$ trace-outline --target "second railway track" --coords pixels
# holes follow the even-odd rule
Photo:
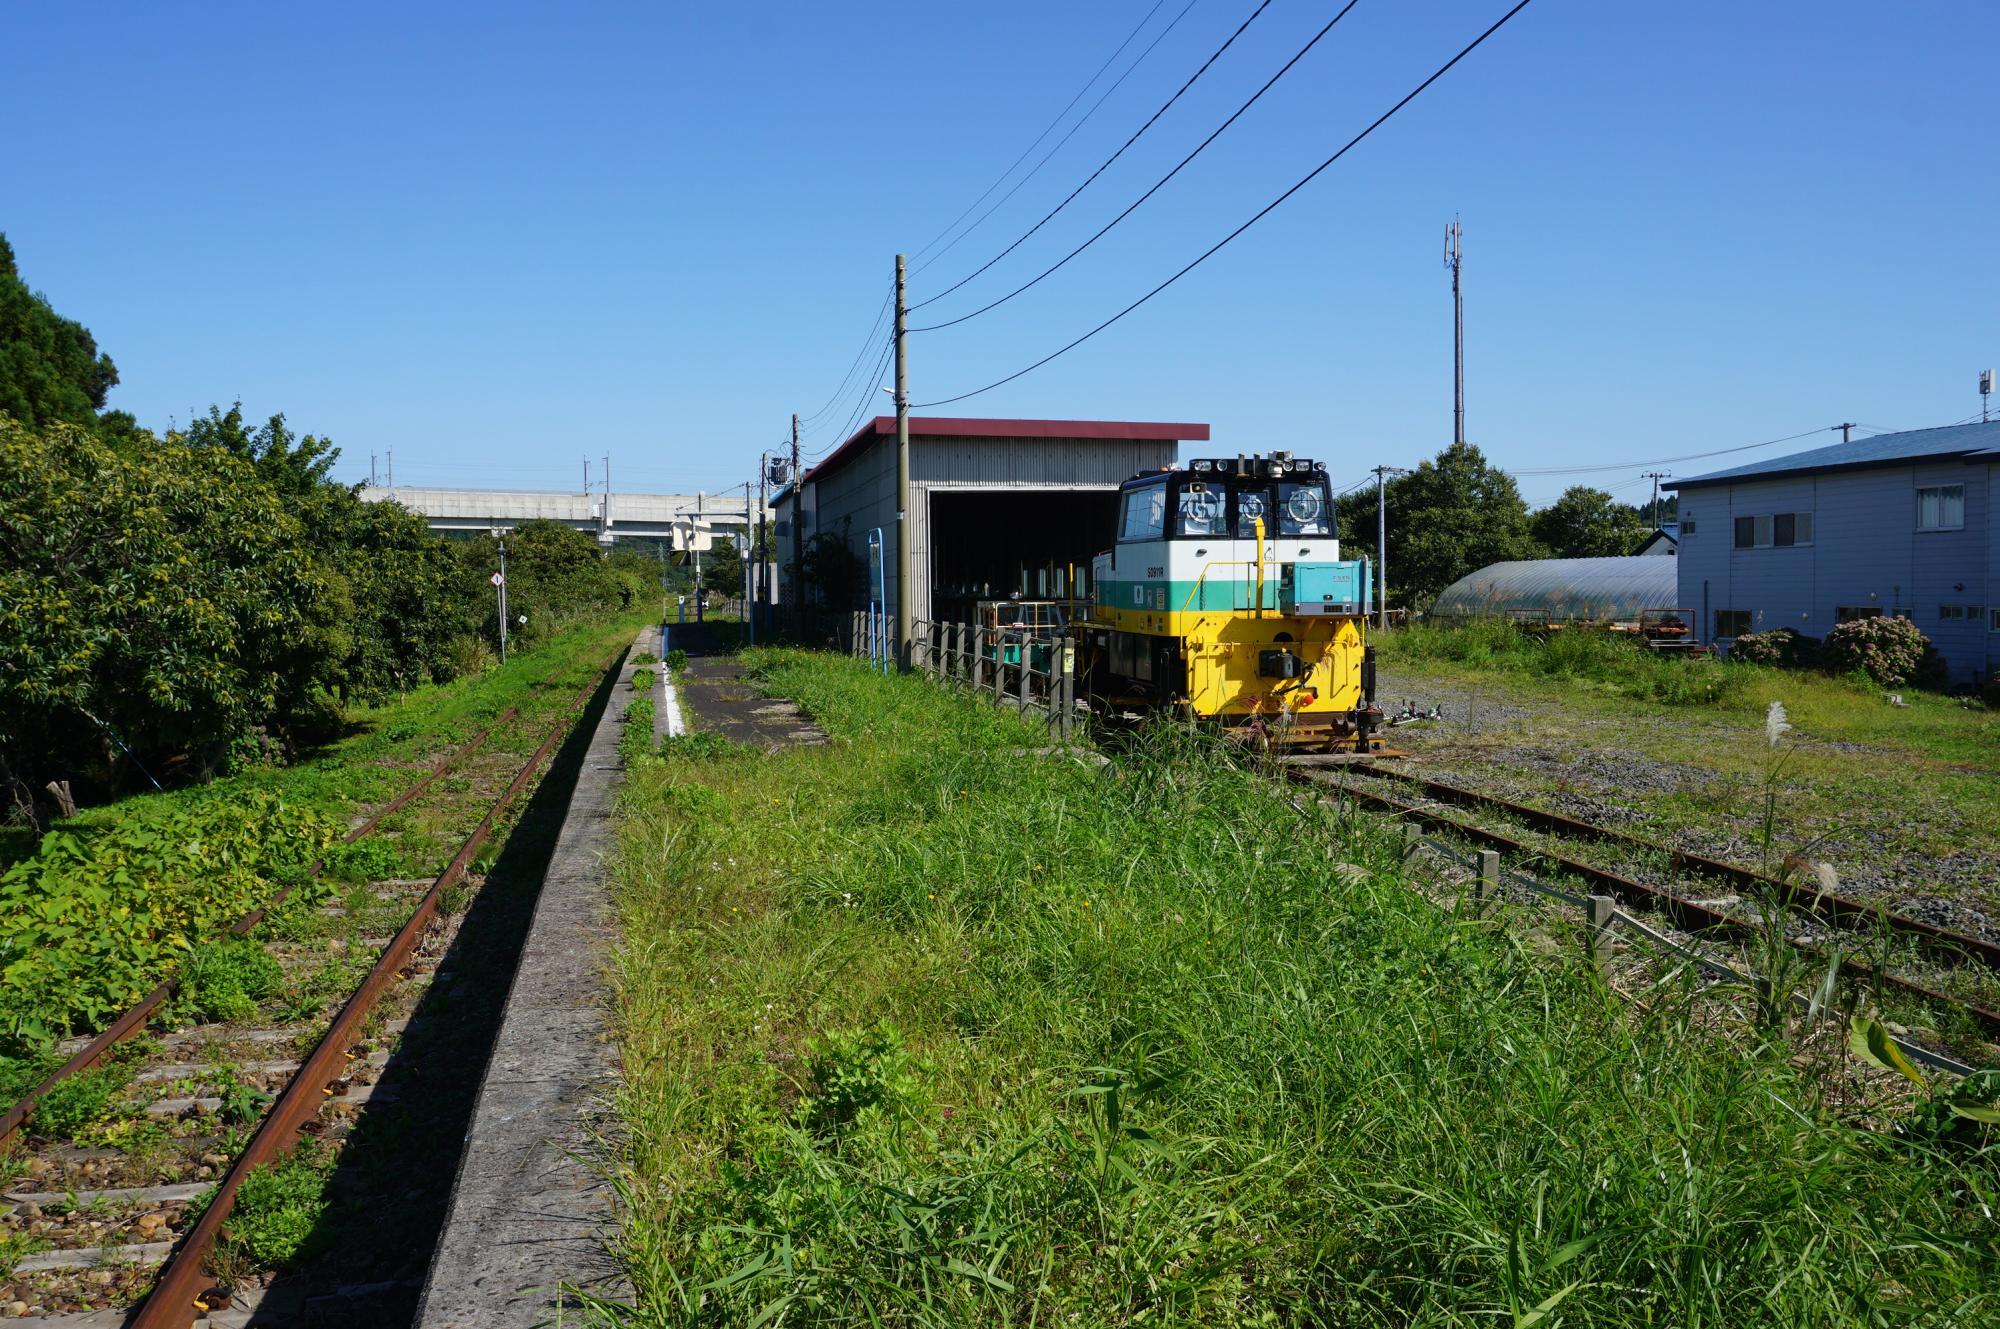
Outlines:
[[[1283,767],[1290,780],[1341,793],[1359,802],[1524,859],[1538,859],[1627,904],[1660,913],[1685,931],[1747,935],[1761,926],[1754,911],[1757,901],[1773,899],[1822,927],[1888,935],[1923,962],[1943,968],[1969,965],[2000,971],[2000,945],[1818,889],[1814,883],[1784,882],[1749,869],[1663,845],[1624,832],[1413,773],[1358,762],[1331,772],[1296,762]],[[1926,1003],[1941,1004],[1964,1012],[1988,1040],[2000,1041],[2000,1015],[1991,1002],[1954,995],[1891,968],[1847,956],[1841,966],[1848,974]],[[1595,842],[1613,846],[1635,861],[1661,862],[1667,882],[1642,880],[1516,833],[1443,812],[1443,806],[1485,813],[1555,840]],[[1701,899],[1682,886],[1703,883],[1731,888],[1750,900],[1752,909],[1731,909],[1726,902]],[[1394,787],[1398,796],[1372,783]]]
[[[286,968],[286,994],[248,1021],[178,1029],[158,1021],[173,1010],[174,983],[164,983],[74,1055],[5,1119],[18,1136],[0,1199],[0,1249],[13,1268],[0,1282],[0,1322],[71,1324],[70,1313],[93,1312],[100,1323],[181,1329],[214,1312],[217,1324],[243,1321],[242,1254],[217,1262],[217,1242],[252,1171],[283,1157],[302,1133],[320,1137],[315,1148],[332,1155],[367,1104],[394,1102],[398,1086],[381,1078],[410,1009],[436,973],[446,938],[439,919],[477,870],[483,849],[605,680],[605,671],[593,668],[589,682],[561,704],[547,731],[515,734],[507,711],[346,835],[351,844],[396,815],[411,840],[457,821],[456,852],[435,878],[379,880],[350,890],[336,903],[274,900],[240,921],[231,934],[256,939]],[[107,1125],[82,1132],[47,1131],[37,1124],[96,1078],[120,1100]],[[466,794],[485,811],[463,835]],[[521,744],[540,741],[521,762]]]

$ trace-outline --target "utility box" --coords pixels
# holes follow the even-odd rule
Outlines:
[[[1363,560],[1334,562],[1302,562],[1283,565],[1280,576],[1279,609],[1281,613],[1301,615],[1357,616],[1366,612],[1369,601],[1369,565]]]

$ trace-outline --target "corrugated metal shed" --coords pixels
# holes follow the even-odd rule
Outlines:
[[[1806,471],[1890,465],[1934,457],[1993,455],[2000,449],[2000,421],[1989,423],[1966,424],[1882,434],[1667,483],[1663,488],[1686,490],[1748,478],[1783,475]]]
[[[1545,616],[1554,622],[1623,622],[1636,620],[1642,610],[1676,607],[1678,568],[1675,559],[1643,556],[1505,561],[1484,567],[1456,581],[1441,594],[1430,611],[1433,618],[1463,619],[1517,615]]]

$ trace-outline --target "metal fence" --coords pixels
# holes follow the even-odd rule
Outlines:
[[[1035,638],[970,623],[918,620],[914,621],[908,661],[910,668],[935,680],[1027,713],[1040,712],[1050,732],[1066,743],[1074,736],[1078,701],[1075,676],[1075,639],[1070,636]],[[860,658],[882,649],[875,641],[881,630],[871,630],[868,611],[853,611],[846,636],[848,653]],[[885,656],[895,660],[897,653],[892,640]]]

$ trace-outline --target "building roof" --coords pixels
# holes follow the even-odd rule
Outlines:
[[[1679,528],[1677,522],[1663,523],[1648,534],[1632,552],[1634,556],[1658,556],[1676,554],[1679,541]]]
[[[1030,419],[996,419],[911,416],[909,422],[911,437],[1032,438],[1127,441],[1207,441],[1211,428],[1205,423],[1145,422]],[[824,471],[836,468],[876,437],[895,435],[895,416],[878,416],[867,422],[816,465],[807,469],[802,479],[813,479]]]
[[[1685,479],[1669,481],[1664,487],[1684,489],[1815,471],[1894,465],[1922,459],[1985,456],[2000,458],[2000,421],[1989,423],[1964,424],[1882,434]]]
[[[1678,590],[1678,568],[1676,559],[1636,555],[1632,556],[1497,562],[1456,580],[1438,598],[1431,610],[1431,616],[1453,618],[1497,617],[1520,612],[1543,614],[1557,622],[1613,622],[1637,620],[1642,610],[1675,607]]]

